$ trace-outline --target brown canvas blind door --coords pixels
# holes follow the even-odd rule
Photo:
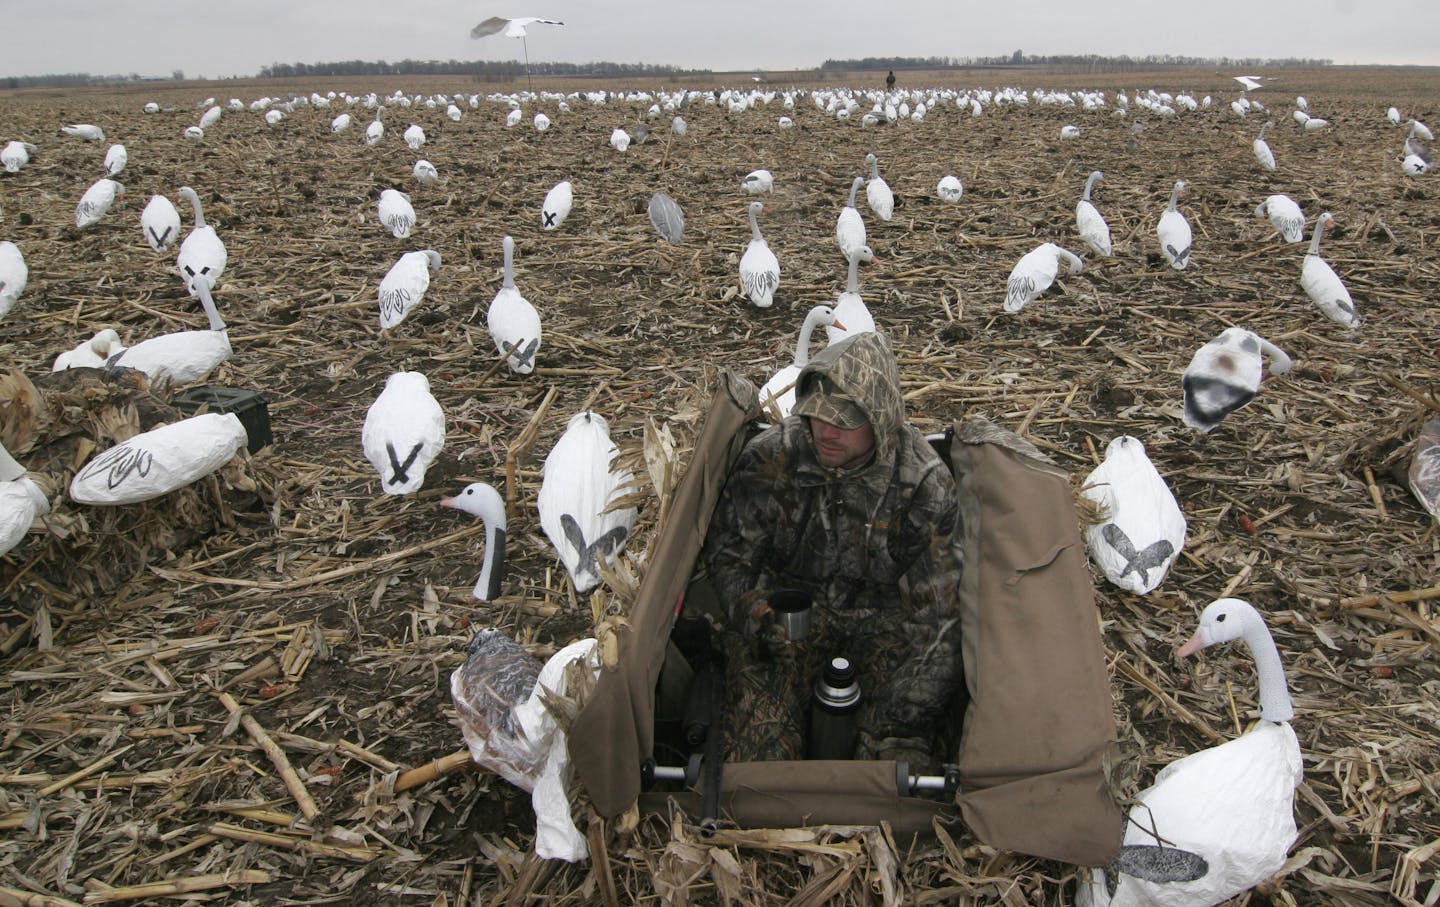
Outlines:
[[[1104,765],[1115,745],[1114,719],[1091,581],[1068,477],[1027,441],[978,417],[955,422],[951,452],[964,526],[963,614],[965,672],[971,699],[962,735],[960,804],[966,824],[985,842],[998,848],[1091,866],[1107,864],[1116,854],[1122,836],[1122,813],[1106,788]]]

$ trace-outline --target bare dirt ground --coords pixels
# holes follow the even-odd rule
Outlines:
[[[1431,70],[1285,70],[1253,97],[1268,105],[1278,172],[1258,169],[1250,145],[1267,113],[1232,114],[1233,72],[1096,73],[1016,70],[902,75],[900,89],[1103,88],[1110,106],[1098,112],[1048,105],[993,107],[977,119],[951,105],[881,128],[826,117],[806,98],[736,113],[698,100],[687,106],[688,136],[671,138],[668,114],[648,121],[653,137],[619,154],[606,143],[613,127],[644,122],[649,100],[527,102],[522,126],[504,128],[505,105],[482,96],[525,87],[410,78],[214,83],[0,95],[0,136],[40,146],[28,168],[0,176],[0,238],[18,243],[30,266],[30,285],[0,327],[7,365],[43,387],[53,357],[108,325],[128,341],[205,324],[173,266],[142,241],[138,215],[150,195],[195,186],[230,255],[217,295],[236,353],[207,383],[257,389],[268,398],[275,443],[182,499],[88,514],[57,492],[53,525],[0,558],[0,829],[0,903],[56,904],[127,899],[260,904],[777,903],[878,903],[888,883],[914,903],[1069,904],[1074,868],[990,850],[960,827],[887,863],[883,838],[819,828],[796,844],[760,836],[702,843],[682,817],[649,819],[632,832],[594,826],[606,858],[570,866],[534,860],[529,798],[497,777],[465,770],[405,789],[397,777],[461,747],[447,685],[473,626],[501,625],[543,656],[626,606],[622,592],[577,600],[534,512],[541,462],[570,415],[589,405],[606,416],[627,460],[638,463],[647,421],[674,432],[683,458],[717,367],[730,366],[758,383],[788,361],[803,314],[844,287],[834,219],[870,150],[899,199],[889,224],[862,209],[880,264],[862,271],[862,294],[900,354],[910,415],[927,429],[974,411],[1020,433],[1082,479],[1117,434],[1138,436],[1188,514],[1187,548],[1157,592],[1135,598],[1094,575],[1125,747],[1143,783],[1174,758],[1242,731],[1255,706],[1254,672],[1241,646],[1177,665],[1172,654],[1210,599],[1240,595],[1266,614],[1286,664],[1307,771],[1295,805],[1300,834],[1284,876],[1238,902],[1306,905],[1435,903],[1440,675],[1436,665],[1439,532],[1404,480],[1419,425],[1440,414],[1440,182],[1400,173],[1401,130],[1384,120],[1387,106],[1440,126],[1440,75]],[[418,495],[387,498],[360,452],[360,423],[387,376],[399,368],[425,371],[447,415],[448,442]],[[1182,425],[1180,377],[1194,350],[1230,325],[1247,326],[1292,355],[1296,367],[1207,436]],[[300,108],[272,127],[256,111],[227,112],[200,142],[181,138],[204,101],[333,91],[482,94],[457,124],[439,107],[388,108],[384,141],[365,146],[363,107],[346,133],[330,134],[331,110]],[[1116,248],[1014,316],[1001,311],[1006,276],[1019,257],[1045,240],[1081,252],[1073,215],[1087,173],[1106,173],[1093,200],[1110,224]],[[1320,251],[1350,287],[1365,323],[1351,332],[1324,318],[1298,286],[1304,246],[1284,245],[1252,210],[1273,192],[1336,217]],[[480,527],[435,503],[475,479],[505,485],[507,453],[515,463],[509,574],[499,602],[474,601]],[[543,316],[546,334],[534,376],[496,372],[484,311],[499,285],[501,236],[517,239],[516,281]],[[741,177],[762,166],[776,174],[762,227],[784,270],[775,307],[759,311],[736,294],[738,260],[749,237]],[[401,252],[431,247],[445,259],[422,305],[395,331],[378,331],[375,288]],[[102,171],[105,147],[59,133],[73,122],[94,122],[129,149],[125,196],[95,228],[75,230],[74,205]],[[1193,264],[1176,272],[1160,258],[1154,227],[1176,178],[1191,186],[1180,205],[1195,231]],[[307,822],[273,763],[216,695],[223,689],[287,755],[319,811]],[[1115,118],[1113,92],[1153,90],[1213,97],[1210,109]],[[380,190],[410,192],[420,221],[409,240],[395,240],[375,218]],[[683,243],[661,241],[644,213],[654,191],[670,193],[687,215]],[[539,203],[560,179],[575,182],[575,210],[559,232],[540,231]],[[655,488],[642,479],[646,502],[626,557],[640,574],[657,519]],[[1290,117],[1297,94],[1331,127],[1306,133]],[[947,172],[965,182],[960,204],[942,205],[933,190]],[[418,156],[434,162],[445,182],[420,186],[410,172]],[[881,73],[798,86],[881,88]],[[657,86],[575,82],[544,89],[598,91]],[[429,135],[417,153],[399,139],[412,121]],[[49,468],[63,489],[76,464],[52,457]],[[179,879],[190,885],[151,893],[133,886]],[[537,109],[555,122],[544,134],[528,126]],[[535,445],[513,449],[533,419]],[[1147,126],[1127,151],[1133,120]]]

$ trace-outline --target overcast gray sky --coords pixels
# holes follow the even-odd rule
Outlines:
[[[1440,4],[1431,0],[1289,0],[1181,2],[1146,0],[1018,0],[973,4],[949,0],[837,0],[803,3],[768,0],[521,0],[503,4],[454,0],[232,0],[215,3],[159,0],[6,0],[0,14],[0,76],[76,72],[169,76],[177,68],[190,77],[252,76],[265,64],[363,59],[522,59],[522,42],[500,36],[473,40],[469,28],[488,16],[538,16],[563,20],[565,27],[532,26],[527,43],[531,61],[651,63],[721,70],[809,68],[827,60],[882,56],[994,56],[1020,49],[1029,54],[1176,55],[1209,57],[1328,58],[1338,64],[1367,63],[1440,65]]]

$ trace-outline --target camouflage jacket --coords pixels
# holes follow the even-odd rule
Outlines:
[[[757,617],[768,592],[778,588],[802,588],[813,596],[812,624],[821,657],[844,653],[857,663],[867,706],[861,714],[873,739],[927,737],[962,678],[958,589],[961,559],[951,541],[959,522],[953,476],[918,430],[905,423],[895,359],[880,334],[863,334],[818,354],[796,382],[802,399],[810,375],[823,374],[865,410],[877,435],[875,457],[867,464],[844,472],[824,467],[815,456],[807,419],[794,415],[754,437],[741,452],[722,493],[702,553],[702,562],[727,611],[732,630]]]

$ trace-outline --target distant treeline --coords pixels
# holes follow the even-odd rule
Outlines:
[[[1074,67],[1091,73],[1151,69],[1161,67],[1211,67],[1244,69],[1315,68],[1333,65],[1331,59],[1195,57],[1173,55],[1123,56],[1078,55],[1027,55],[1018,49],[1009,55],[985,57],[873,57],[845,60],[826,60],[819,68],[820,73],[849,71],[934,70],[1041,65]],[[467,76],[480,81],[509,82],[525,75],[524,65],[516,61],[406,60],[396,62],[355,60],[315,63],[277,63],[260,69],[257,78],[279,78],[388,75],[434,75]],[[606,78],[687,77],[711,75],[711,71],[656,64],[600,62],[581,63],[543,62],[529,64],[531,75],[577,78]],[[124,75],[93,75],[84,73],[0,77],[0,89],[71,87],[167,81],[163,78],[132,73]],[[184,80],[183,72],[175,71],[169,80]]]
[[[933,70],[1038,65],[1080,67],[1096,72],[1137,70],[1161,67],[1209,67],[1250,69],[1271,68],[1318,68],[1332,65],[1332,59],[1193,57],[1174,55],[1150,55],[1141,57],[1086,55],[1028,55],[1017,49],[1011,54],[1002,56],[957,58],[953,57],[886,57],[843,60],[826,60],[820,67],[822,71],[877,71],[922,69]]]
[[[425,61],[408,59],[396,62],[352,60],[309,64],[305,63],[275,64],[261,68],[258,78],[285,78],[323,76],[381,75],[448,75],[471,76],[482,81],[509,81],[523,76],[527,69],[517,61]],[[667,77],[708,74],[708,70],[686,70],[673,66],[652,64],[597,62],[583,63],[544,62],[530,64],[528,70],[531,75],[570,77]]]

